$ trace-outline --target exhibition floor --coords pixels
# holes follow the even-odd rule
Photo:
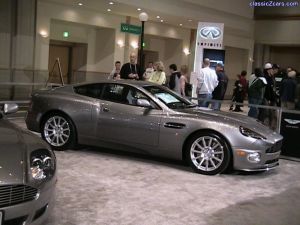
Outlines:
[[[201,225],[247,225],[251,224],[298,225],[300,220],[300,163],[286,160],[280,160],[280,165],[278,169],[262,173],[238,173],[213,176],[205,176],[194,173],[180,162],[151,157],[125,153],[99,148],[84,148],[79,150],[70,150],[62,152],[56,152],[58,167],[58,180],[56,194],[56,203],[53,214],[45,225],[56,225],[127,224],[150,225],[154,224],[179,225],[185,224],[190,225],[194,224]],[[25,127],[23,119],[14,119],[13,121],[20,126]]]

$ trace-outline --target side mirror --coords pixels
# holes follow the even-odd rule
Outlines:
[[[3,111],[5,115],[15,113],[18,111],[18,105],[14,103],[6,103],[8,104],[4,104]]]
[[[137,102],[137,106],[139,106],[147,108],[152,108],[152,107],[150,103],[147,99],[138,99]]]

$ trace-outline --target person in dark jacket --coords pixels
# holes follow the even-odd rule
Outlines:
[[[236,84],[236,95],[235,99],[237,103],[243,103],[244,100],[247,94],[247,82],[246,77],[247,73],[246,71],[242,71],[240,77],[239,81]],[[240,105],[236,105],[234,110],[232,111],[238,112],[242,112],[241,107]]]
[[[169,69],[171,73],[168,85],[171,90],[175,91],[179,88],[178,85],[179,87],[177,80],[179,80],[181,76],[181,73],[177,71],[177,65],[175,64],[171,64],[169,67]]]
[[[275,81],[273,75],[273,71],[272,64],[270,63],[266,63],[264,67],[264,76],[267,82],[264,98],[264,105],[269,106],[276,106],[276,86]],[[265,124],[274,129],[276,128],[276,111],[272,109],[265,109],[263,115],[264,113],[264,118],[263,120]]]
[[[218,85],[214,90],[212,94],[214,100],[223,100],[227,89],[228,82],[228,78],[226,74],[225,75],[224,67],[223,63],[218,63],[216,67],[216,73],[218,77]],[[212,109],[216,110],[220,110],[221,106],[221,102],[213,102],[212,105]]]
[[[265,77],[264,79],[261,69],[257,68],[256,67],[254,74],[250,77],[248,85],[248,100],[249,104],[257,105],[261,105],[263,102],[265,89],[266,83]],[[259,112],[258,108],[254,106],[250,106],[250,109],[248,113],[248,116],[255,118],[258,118]]]
[[[137,58],[135,53],[131,53],[130,56],[130,62],[125,64],[124,63],[121,69],[120,74],[120,75],[122,79],[123,79],[142,80],[142,71],[140,67],[136,62]]]
[[[295,109],[296,91],[297,86],[297,82],[295,78],[296,76],[296,72],[294,71],[290,71],[288,74],[288,78],[284,80],[283,80],[281,88],[281,97],[282,107],[287,109],[291,110]]]

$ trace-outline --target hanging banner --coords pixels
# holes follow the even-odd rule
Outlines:
[[[199,72],[202,66],[203,56],[204,49],[223,49],[223,41],[224,25],[225,24],[221,23],[199,22],[198,25],[195,52],[194,70],[195,72]]]
[[[197,37],[197,46],[200,46],[204,48],[217,49],[223,49],[223,36],[224,24],[222,23],[215,23],[199,22],[198,24]]]
[[[198,25],[196,41],[195,52],[194,67],[194,71],[191,75],[191,79],[192,81],[193,87],[197,87],[197,75],[202,67],[202,63],[203,59],[204,49],[223,49],[223,43],[224,25],[225,24],[221,23],[199,22]],[[194,89],[193,92],[193,97],[196,97],[196,93]]]

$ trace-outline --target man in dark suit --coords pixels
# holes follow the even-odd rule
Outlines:
[[[130,62],[123,65],[120,72],[121,78],[122,79],[129,79],[138,80],[142,80],[142,72],[140,67],[136,62],[137,57],[135,53],[131,53],[130,56]]]

